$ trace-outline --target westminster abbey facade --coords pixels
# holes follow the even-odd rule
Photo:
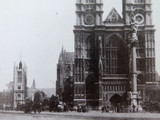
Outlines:
[[[92,107],[96,106],[100,106],[114,102],[120,103],[123,99],[126,93],[132,89],[131,85],[130,74],[130,53],[128,43],[128,37],[131,30],[130,23],[130,18],[132,13],[138,27],[138,33],[137,31],[138,40],[138,44],[136,48],[137,78],[138,88],[139,89],[147,83],[152,83],[156,81],[155,78],[155,40],[154,36],[155,32],[154,26],[152,23],[152,4],[151,0],[122,0],[122,7],[123,11],[122,18],[114,8],[111,11],[103,22],[103,4],[102,0],[76,0],[76,24],[74,27],[75,42],[74,69],[74,104],[85,104]]]

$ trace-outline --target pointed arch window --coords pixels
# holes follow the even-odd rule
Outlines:
[[[105,46],[105,52],[104,56],[105,55],[104,59],[105,67],[105,74],[124,74],[126,73],[126,69],[127,65],[126,63],[127,61],[125,59],[126,57],[124,45],[123,46],[122,40],[119,36],[115,35],[114,35],[110,36],[110,37],[106,39]]]
[[[21,83],[22,81],[22,71],[18,71],[18,83]]]

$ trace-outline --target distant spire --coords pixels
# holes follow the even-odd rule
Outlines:
[[[62,54],[64,50],[63,44],[62,47]]]
[[[22,69],[22,61],[20,61],[19,64],[19,69]]]
[[[32,88],[35,89],[36,89],[35,80],[33,80]]]

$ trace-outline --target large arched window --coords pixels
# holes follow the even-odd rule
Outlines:
[[[105,42],[104,51],[104,58],[103,62],[105,63],[104,68],[105,68],[104,73],[107,74],[125,74],[126,72],[127,64],[126,53],[121,37],[117,36],[119,35],[114,34],[106,38]]]
[[[85,41],[86,55],[87,58],[92,58],[94,54],[94,39],[92,35],[90,35],[90,37],[89,35]]]

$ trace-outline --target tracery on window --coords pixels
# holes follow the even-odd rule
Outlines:
[[[105,50],[104,58],[103,60],[105,64],[105,74],[125,74],[126,72],[126,65],[127,67],[126,63],[127,61],[125,59],[126,55],[125,57],[125,52],[123,44],[121,38],[116,35],[114,35],[110,36],[109,38],[107,38],[104,50]]]

